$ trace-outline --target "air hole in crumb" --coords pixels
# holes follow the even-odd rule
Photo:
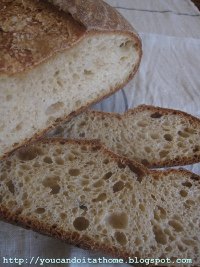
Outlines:
[[[159,135],[154,133],[153,133],[149,135],[152,137],[150,138],[155,139],[159,139]]]
[[[45,114],[47,115],[51,115],[55,113],[60,111],[64,106],[64,103],[59,101],[60,102],[57,102],[51,105],[46,109]]]
[[[123,190],[124,186],[124,183],[121,181],[116,182],[113,186],[113,192],[115,193],[120,191]]]
[[[15,192],[15,190],[13,182],[11,180],[6,183],[6,184],[8,188],[8,189],[13,195]]]
[[[84,138],[85,137],[85,133],[83,132],[79,134],[80,139],[81,138]]]
[[[195,246],[196,244],[196,242],[194,240],[182,238],[182,242],[188,246]]]
[[[182,190],[181,189],[180,194],[182,197],[187,197],[188,193],[184,190]]]
[[[7,175],[4,171],[4,173],[2,173],[0,177],[0,181],[4,181],[7,177]]]
[[[123,62],[127,60],[128,58],[125,56],[124,56],[120,58],[120,61]]]
[[[169,153],[169,151],[167,150],[163,150],[159,152],[160,157],[162,158],[166,157]]]
[[[14,133],[16,131],[20,131],[22,128],[23,123],[22,122],[18,124],[17,124],[15,128],[14,129]]]
[[[75,155],[71,154],[68,155],[68,160],[71,161],[73,161],[77,159],[77,157]]]
[[[171,252],[172,251],[172,247],[170,246],[169,246],[165,248],[166,253],[167,252]]]
[[[29,176],[25,176],[24,179],[25,182],[29,182],[30,181],[30,177]]]
[[[90,70],[84,69],[84,75],[93,75],[94,73]]]
[[[190,135],[188,133],[180,131],[178,131],[178,135],[184,138],[188,138]]]
[[[154,218],[158,221],[160,221],[160,219],[166,219],[167,215],[165,209],[164,209],[161,207],[157,205],[155,210],[154,213]]]
[[[47,156],[47,158],[46,156],[43,160],[45,163],[52,164],[53,162],[51,158]]]
[[[38,208],[34,211],[39,214],[43,214],[45,211],[45,209],[43,208]]]
[[[195,153],[200,151],[200,146],[196,145],[193,150],[194,154]]]
[[[26,200],[28,196],[28,195],[25,191],[22,196],[22,200]]]
[[[154,112],[156,113],[151,114],[151,118],[157,118],[155,119],[160,118],[163,116],[163,115],[158,112]]]
[[[155,225],[154,224],[153,230],[155,237],[156,242],[159,244],[166,245],[167,243],[167,238],[165,234],[161,228],[159,227],[161,226]]]
[[[61,179],[57,176],[48,176],[50,177],[46,177],[43,181],[42,183],[44,187],[48,187],[51,188],[51,192],[49,193],[54,194],[58,194],[60,190],[60,185],[59,187],[58,183],[60,180]]]
[[[87,186],[89,183],[89,181],[87,180],[82,180],[81,183],[82,186]]]
[[[149,123],[142,121],[140,121],[136,124],[140,127],[146,127],[148,124]]]
[[[122,212],[123,213],[114,213],[108,216],[107,220],[109,224],[110,224],[112,228],[117,229],[125,229],[127,227],[128,223],[128,217],[126,213]]]
[[[54,74],[54,76],[58,76],[60,72],[58,69]]]
[[[122,162],[120,161],[117,163],[119,168],[122,169],[123,169],[127,166]]]
[[[113,174],[112,172],[107,172],[109,173],[106,173],[103,177],[104,180],[108,180]]]
[[[95,202],[98,202],[106,200],[107,196],[105,193],[100,194],[97,198],[96,198],[91,201]]]
[[[86,206],[83,204],[82,204],[78,207],[81,209],[85,211],[89,210],[88,209],[87,206]]]
[[[142,245],[141,244],[142,242],[140,238],[136,237],[135,242],[134,242],[136,246]]]
[[[145,212],[145,206],[143,204],[139,204],[139,207],[142,212]]]
[[[132,41],[128,40],[120,44],[120,48],[124,50],[126,50],[133,46],[133,45]]]
[[[164,137],[166,141],[173,141],[173,137],[169,134],[165,134]]]
[[[43,154],[41,149],[36,147],[31,147],[27,148],[24,148],[17,152],[17,156],[20,160],[24,161],[28,161],[32,160],[38,156],[38,155],[42,155]]]
[[[12,100],[12,95],[7,95],[6,97],[6,101],[8,101]]]
[[[69,169],[69,174],[72,176],[78,176],[80,174],[80,170],[78,169]]]
[[[132,202],[133,206],[136,206],[136,198],[134,194],[132,196]]]
[[[40,166],[39,162],[35,162],[33,165],[34,169],[35,168],[41,167]]]
[[[126,245],[127,241],[126,236],[124,233],[120,232],[115,232],[115,235],[114,236],[118,243],[123,246]]]
[[[77,74],[75,72],[72,76],[74,81],[76,81],[80,79],[80,76]]]
[[[195,201],[189,199],[187,200],[186,201],[187,206],[191,207],[191,206],[195,205]]]
[[[146,147],[144,148],[147,153],[150,153],[152,151],[150,147]]]
[[[82,217],[78,217],[74,220],[73,224],[76,230],[81,231],[82,231],[86,230],[89,226],[89,222],[86,218]]]
[[[87,146],[81,146],[81,150],[83,151],[87,151]]]
[[[109,160],[108,159],[104,159],[103,162],[103,164],[107,165],[109,162]]]
[[[185,181],[187,182],[182,183],[182,185],[187,187],[190,188],[192,187],[192,183]]]
[[[96,182],[92,185],[95,187],[100,187],[104,185],[104,181],[102,180],[100,180]]]
[[[173,228],[176,232],[180,232],[183,231],[183,228],[181,224],[177,221],[173,220],[171,220],[170,222],[169,220],[169,225],[173,227]]]
[[[67,218],[67,217],[66,213],[60,213],[60,218],[63,220]]]
[[[64,165],[64,160],[62,158],[58,157],[55,159],[55,162],[59,165]]]

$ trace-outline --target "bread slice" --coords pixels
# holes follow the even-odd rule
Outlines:
[[[32,0],[14,1],[1,0],[0,5],[0,38],[1,42],[0,57],[0,158],[15,147],[26,143],[30,139],[38,138],[45,130],[80,111],[89,105],[100,100],[118,90],[132,78],[138,68],[141,57],[141,42],[137,34],[130,24],[114,9],[102,1],[92,1],[88,0],[82,1],[52,1],[48,3],[42,0],[36,1]],[[59,8],[52,5],[57,4]]]
[[[200,161],[200,119],[194,117],[181,111],[162,108],[144,105],[142,105],[121,115],[113,113],[108,113],[89,110],[67,122],[62,125],[49,134],[49,136],[57,136],[74,139],[98,139],[110,149],[114,152],[135,160],[149,167],[160,167],[182,165],[192,164]]]
[[[143,166],[126,158],[122,158],[105,149],[98,143],[86,141],[68,141],[61,139],[49,139],[18,150],[5,160],[0,161],[0,178],[1,182],[0,193],[0,215],[2,219],[58,238],[80,247],[100,251],[111,254],[116,257],[167,258],[185,258],[192,259],[193,266],[200,262],[200,238],[199,234],[200,194],[200,177],[184,170],[157,171],[150,171]]]

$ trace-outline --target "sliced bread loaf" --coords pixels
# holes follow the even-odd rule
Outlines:
[[[26,142],[31,138],[38,138],[45,130],[63,119],[73,115],[92,103],[96,102],[118,90],[133,77],[139,65],[141,57],[141,42],[137,34],[130,24],[114,9],[100,0],[92,1],[88,0],[82,1],[69,0],[65,1],[38,1],[30,0],[16,1],[1,0],[0,5],[0,132],[0,158],[14,148]],[[59,7],[52,5],[56,3]]]
[[[110,149],[116,153],[137,161],[149,167],[160,167],[182,165],[192,164],[200,161],[200,119],[194,117],[186,113],[180,111],[144,105],[142,105],[134,109],[130,110],[122,115],[88,110],[82,114],[65,123],[49,134],[51,137],[52,135],[74,139],[98,139]]]
[[[16,151],[8,158],[0,161],[0,213],[1,219],[27,227],[45,234],[53,236],[83,248],[99,250],[117,257],[159,258],[169,258],[176,263],[176,258],[192,259],[192,263],[186,266],[191,266],[200,263],[200,238],[199,233],[200,195],[200,177],[184,170],[157,171],[149,171],[139,164],[125,158],[121,158],[107,150],[96,142],[55,140],[50,139]]]

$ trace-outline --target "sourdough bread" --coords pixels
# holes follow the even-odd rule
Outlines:
[[[0,5],[0,38],[1,42],[0,57],[0,157],[31,139],[37,138],[46,130],[64,119],[74,115],[87,106],[104,98],[119,89],[133,77],[139,65],[141,57],[141,42],[137,34],[130,24],[114,9],[102,1],[92,1],[88,0],[80,1],[71,0],[65,1],[53,1],[49,2],[41,0],[37,1],[31,0],[1,0]],[[58,5],[56,8],[53,4]]]
[[[192,164],[200,161],[200,119],[190,115],[181,111],[162,108],[144,105],[142,105],[121,115],[113,113],[108,113],[89,110],[74,118],[70,121],[63,124],[48,135],[51,136],[64,137],[70,139],[98,139],[110,149],[114,152],[135,160],[145,165],[150,168]]]
[[[15,151],[10,157],[0,161],[0,178],[1,182],[0,193],[0,213],[1,219],[30,228],[45,234],[53,236],[83,248],[97,250],[111,254],[116,257],[162,258],[169,258],[174,260],[177,258],[192,259],[192,264],[186,266],[197,265],[200,261],[200,238],[199,233],[200,195],[200,177],[184,170],[157,171],[150,171],[139,164],[125,158],[121,158],[105,149],[99,143],[82,141],[68,141],[60,139],[50,139]]]

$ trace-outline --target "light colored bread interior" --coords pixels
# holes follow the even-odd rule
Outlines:
[[[50,136],[54,135],[67,138],[76,139],[98,139],[114,152],[135,160],[149,167],[158,167],[182,165],[198,162],[200,161],[200,121],[199,119],[179,111],[165,109],[142,105],[135,109],[129,111],[123,115],[91,111],[89,110],[67,122],[49,134]]]
[[[0,75],[0,97],[1,101],[0,110],[0,155],[10,150],[13,144],[21,142],[48,127],[59,118],[67,116],[71,113],[113,91],[129,77],[133,71],[135,62],[138,60],[138,55],[134,46],[134,42],[125,36],[104,34],[93,36],[89,36],[80,43],[71,49],[59,53],[44,63],[29,71],[12,76]]]
[[[110,152],[106,152],[102,147],[87,142],[68,142],[55,140],[36,144],[28,148],[24,148],[16,152],[6,160],[0,161],[0,178],[1,182],[0,193],[0,205],[1,217],[4,213],[4,219],[30,227],[35,230],[48,234],[54,235],[69,242],[86,248],[97,249],[119,256],[135,256],[145,258],[188,258],[193,260],[193,265],[200,261],[199,219],[200,209],[200,190],[199,177],[189,172],[173,170],[166,172],[149,172],[142,167],[118,157]],[[5,213],[6,208],[10,213]]]

